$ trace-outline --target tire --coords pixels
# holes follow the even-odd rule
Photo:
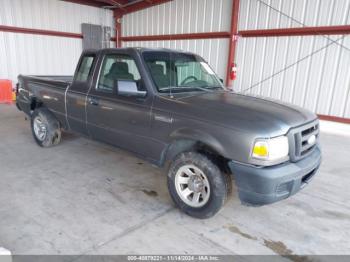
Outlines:
[[[210,218],[220,211],[226,200],[230,192],[232,184],[231,177],[227,174],[223,173],[216,164],[203,155],[195,152],[185,152],[187,153],[182,153],[174,159],[169,169],[167,180],[168,188],[170,194],[175,204],[186,214],[193,217],[203,219]]]
[[[50,147],[58,144],[61,140],[61,130],[59,122],[50,111],[45,108],[36,108],[31,117],[31,126],[32,132],[34,139],[39,146],[44,147]]]

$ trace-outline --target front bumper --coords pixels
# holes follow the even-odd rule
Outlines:
[[[316,173],[321,163],[321,152],[319,147],[316,147],[312,153],[307,157],[295,163],[289,162],[275,166],[265,167],[258,167],[246,165],[232,161],[229,162],[229,166],[233,175],[234,175],[240,199],[243,203],[253,205],[262,205],[272,203],[286,198],[296,193],[306,185]]]

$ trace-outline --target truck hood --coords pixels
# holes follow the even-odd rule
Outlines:
[[[228,92],[209,92],[197,95],[178,97],[174,98],[176,108],[171,112],[177,113],[190,118],[200,119],[204,121],[234,129],[239,129],[243,131],[253,132],[261,136],[272,137],[285,134],[291,128],[296,127],[315,120],[318,117],[313,113],[300,107],[261,97],[251,96]]]

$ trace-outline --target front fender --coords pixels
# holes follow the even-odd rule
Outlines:
[[[192,141],[199,142],[209,147],[217,153],[223,156],[226,154],[224,147],[215,137],[207,133],[197,129],[183,128],[181,128],[174,131],[170,134],[170,138],[174,141],[179,140],[187,140]]]
[[[172,132],[169,137],[170,139],[169,145],[166,147],[162,154],[160,165],[163,166],[167,162],[172,159],[180,153],[196,149],[196,146],[203,145],[211,149],[215,153],[225,157],[226,153],[222,144],[213,136],[199,130],[187,128],[181,128]]]
[[[172,159],[167,156],[174,156],[174,154],[185,151],[189,149],[198,143],[199,143],[209,148],[210,150],[224,158],[234,160],[243,163],[249,163],[251,146],[255,139],[255,135],[247,132],[243,132],[207,122],[193,119],[191,120],[178,118],[173,125],[177,126],[169,135],[167,144],[169,145],[163,153],[163,157],[162,160],[167,160]],[[175,141],[181,141],[180,145]]]

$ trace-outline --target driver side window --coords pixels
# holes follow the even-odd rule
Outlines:
[[[136,65],[135,61],[130,56],[126,55],[115,54],[105,55],[102,65],[101,69],[98,83],[97,90],[104,92],[112,93],[117,82],[118,81],[133,81],[137,82],[141,79],[140,74]]]

